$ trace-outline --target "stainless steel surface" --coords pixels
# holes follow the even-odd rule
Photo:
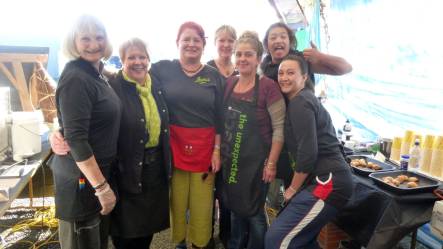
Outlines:
[[[383,138],[381,141],[380,148],[381,153],[387,158],[391,157],[390,156],[392,144],[392,139],[387,138]]]

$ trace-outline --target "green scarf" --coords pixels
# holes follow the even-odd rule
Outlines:
[[[123,78],[127,81],[135,84],[138,93],[143,106],[144,111],[145,115],[146,126],[149,136],[149,141],[145,144],[145,148],[156,147],[159,143],[160,128],[161,122],[156,103],[151,91],[151,87],[152,85],[150,77],[148,73],[143,86],[138,83],[134,80],[128,77],[126,73],[122,71]]]

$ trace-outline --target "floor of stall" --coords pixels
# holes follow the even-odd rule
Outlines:
[[[48,169],[39,169],[33,177],[33,191],[34,195],[33,202],[33,207],[29,207],[30,201],[28,193],[29,189],[25,188],[18,198],[12,203],[11,207],[0,219],[0,248],[16,249],[29,248],[54,249],[60,248],[58,242],[57,229],[51,220],[45,218],[52,212],[48,209],[54,202],[53,197],[53,183],[51,171]],[[170,231],[169,229],[155,235],[151,247],[153,249],[169,249],[174,247],[170,240]],[[405,249],[410,248],[410,237],[405,237],[394,249]],[[222,245],[216,236],[216,245],[215,249],[223,249]],[[418,242],[416,249],[429,249],[426,246]],[[109,249],[113,249],[112,243],[109,243]],[[218,227],[216,227],[216,235],[218,232]],[[36,214],[41,214],[37,218]],[[49,226],[54,226],[54,228],[49,228]]]

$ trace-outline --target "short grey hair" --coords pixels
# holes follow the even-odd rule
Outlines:
[[[106,30],[102,22],[97,18],[93,16],[89,15],[81,15],[77,19],[65,38],[62,49],[64,54],[67,58],[72,60],[77,59],[81,56],[80,55],[76,47],[75,40],[78,34],[83,33],[90,33],[103,32],[105,40],[105,44],[104,59],[108,59],[112,54],[112,47],[109,40]]]

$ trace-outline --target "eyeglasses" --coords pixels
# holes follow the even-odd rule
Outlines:
[[[205,181],[208,176],[209,176],[209,172],[212,172],[212,166],[210,166],[207,172],[204,172],[201,177],[203,182],[204,181]]]

